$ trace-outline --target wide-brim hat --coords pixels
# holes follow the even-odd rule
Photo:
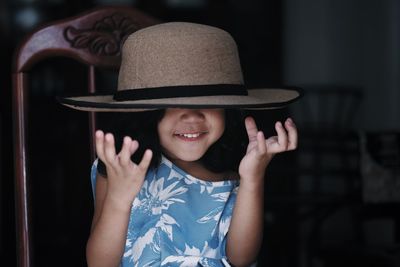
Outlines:
[[[122,58],[119,73],[117,91],[112,95],[93,95],[72,97],[61,97],[57,99],[63,104],[74,109],[89,111],[129,111],[138,111],[176,107],[181,108],[228,108],[263,109],[282,108],[302,96],[300,90],[293,88],[269,88],[249,89],[245,87],[236,44],[230,34],[225,31],[215,27],[199,24],[183,22],[170,22],[155,25],[134,32],[126,40],[122,48]]]

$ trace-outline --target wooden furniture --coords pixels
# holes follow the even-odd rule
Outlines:
[[[13,109],[14,152],[15,176],[15,196],[17,244],[17,259],[19,267],[26,267],[33,266],[32,259],[31,211],[30,200],[30,180],[29,160],[30,154],[27,142],[28,112],[28,100],[29,90],[28,85],[29,73],[39,62],[51,57],[68,57],[80,62],[88,67],[88,93],[96,92],[95,75],[95,68],[102,68],[118,69],[120,62],[120,52],[121,44],[129,34],[141,28],[155,24],[157,20],[131,7],[115,7],[100,7],[74,17],[51,23],[30,34],[21,44],[14,55],[13,66],[13,86],[12,91]],[[90,135],[91,144],[93,144],[93,136],[96,124],[94,113],[89,113]]]

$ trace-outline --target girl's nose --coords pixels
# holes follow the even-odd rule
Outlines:
[[[183,121],[188,122],[196,122],[203,121],[205,117],[205,116],[201,109],[183,109],[182,111],[181,118]]]

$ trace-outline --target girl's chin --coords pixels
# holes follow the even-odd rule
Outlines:
[[[173,155],[166,153],[163,154],[173,162],[175,161],[186,162],[195,162],[199,160],[204,154],[205,153],[181,153],[178,155]]]

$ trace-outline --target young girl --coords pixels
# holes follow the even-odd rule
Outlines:
[[[133,33],[124,43],[117,91],[114,96],[94,96],[66,98],[59,100],[65,105],[81,110],[104,111],[134,111],[142,120],[133,120],[125,124],[127,131],[122,133],[123,138],[121,146],[112,133],[96,132],[96,151],[99,159],[92,168],[92,180],[95,184],[95,209],[91,232],[87,245],[87,261],[90,266],[247,266],[255,262],[262,241],[264,178],[266,168],[274,154],[295,149],[297,145],[297,130],[291,118],[275,124],[277,135],[266,139],[250,116],[240,121],[240,109],[265,109],[285,106],[300,96],[298,91],[291,89],[269,89],[245,90],[235,43],[228,33],[213,27],[190,23],[175,22],[156,25]],[[247,147],[242,149],[241,131],[247,135]]]

